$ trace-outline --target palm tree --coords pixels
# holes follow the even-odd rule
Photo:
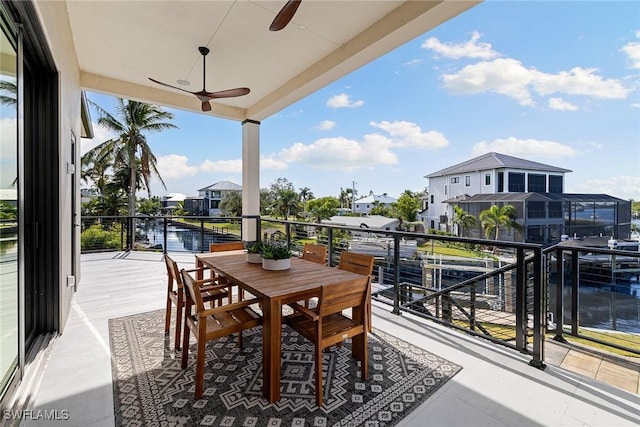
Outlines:
[[[474,226],[477,224],[476,218],[472,215],[467,212],[459,206],[454,206],[454,217],[452,221],[454,224],[458,226],[458,236],[461,236],[466,228]]]
[[[505,205],[501,206],[493,205],[488,209],[481,212],[479,216],[481,224],[485,231],[485,235],[489,239],[492,233],[494,233],[494,240],[498,240],[500,227],[520,229],[520,225],[515,220],[517,213],[516,208],[511,205]]]
[[[15,106],[17,102],[17,86],[14,82],[3,80],[0,83],[0,91],[8,92],[8,95],[3,95],[5,94],[0,95],[0,105]]]
[[[307,201],[313,199],[314,197],[313,193],[311,192],[310,188],[306,187],[304,187],[299,189],[299,197],[303,204],[303,212],[307,211],[306,210],[306,207]]]
[[[157,161],[148,144],[145,133],[156,132],[177,127],[166,121],[173,119],[173,114],[163,110],[159,107],[141,102],[119,99],[114,116],[94,103],[92,103],[99,113],[98,124],[119,135],[100,144],[85,154],[98,162],[109,162],[115,170],[119,169],[124,166],[129,168],[128,191],[128,216],[135,216],[135,202],[136,184],[139,180],[138,170],[150,197],[149,183],[151,176],[155,175],[160,181],[165,189],[167,189],[157,169]]]

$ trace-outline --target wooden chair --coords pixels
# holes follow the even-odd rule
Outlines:
[[[250,305],[259,302],[258,298],[232,303],[209,309],[205,309],[201,289],[203,282],[192,277],[186,270],[182,270],[181,274],[186,293],[187,301],[185,315],[185,325],[183,338],[181,366],[184,370],[187,366],[190,332],[195,336],[197,342],[195,380],[195,399],[202,398],[204,390],[204,370],[205,346],[208,341],[233,334],[238,332],[238,345],[242,347],[242,331],[261,325],[263,320],[260,315],[251,309]],[[219,285],[215,288],[224,289],[226,285]],[[192,308],[196,309],[192,314]]]
[[[301,258],[309,261],[321,264],[326,265],[327,261],[327,246],[316,244],[309,243],[305,243],[303,249]],[[309,309],[311,299],[307,299],[305,302],[305,307]]]
[[[167,270],[168,283],[167,284],[166,316],[165,327],[165,334],[170,331],[172,303],[176,306],[174,349],[179,350],[180,348],[181,330],[183,322],[183,310],[186,303],[184,292],[182,279],[177,264],[169,255],[165,254],[164,258]],[[201,293],[204,301],[221,304],[222,299],[228,298],[229,292],[218,289],[212,289],[204,288]],[[203,281],[203,284],[216,285],[216,278],[211,278]],[[204,269],[193,269],[188,272],[197,272],[201,274]]]
[[[375,259],[373,256],[369,255],[346,251],[341,252],[340,262],[337,268],[359,274],[371,276],[372,274]],[[371,332],[372,326],[372,316],[371,297],[369,293],[367,298],[366,309],[368,320],[368,331]]]
[[[243,242],[239,241],[235,242],[229,242],[215,243],[211,243],[209,247],[209,251],[212,252],[230,251],[235,250],[241,250],[245,249]]]
[[[366,312],[366,305],[367,297],[370,293],[370,277],[358,285],[351,283],[323,286],[318,296],[319,300],[317,309],[311,310],[297,303],[290,304],[296,313],[285,318],[286,323],[308,340],[314,343],[315,349],[315,384],[316,404],[321,408],[323,399],[322,394],[322,376],[323,350],[348,338],[359,337],[353,340],[352,355],[361,362],[361,373],[362,379],[368,379],[368,352],[367,348],[368,318]],[[350,318],[342,314],[342,310],[352,308],[352,317]]]
[[[301,258],[309,261],[314,262],[321,264],[326,264],[327,260],[327,247],[323,245],[307,243],[305,242]]]

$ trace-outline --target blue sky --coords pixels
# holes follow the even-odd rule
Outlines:
[[[622,198],[640,200],[640,1],[543,2],[487,1],[270,117],[261,123],[261,187],[267,187],[279,177],[287,178],[296,188],[309,187],[316,197],[340,194],[340,189],[354,186],[360,195],[387,193],[396,198],[404,189],[421,190],[428,186],[425,175],[490,151],[498,152],[573,170],[565,177],[565,193],[603,193]],[[224,179],[241,184],[241,125],[237,122],[172,109],[178,129],[147,136],[168,189],[154,181],[151,188],[153,196],[176,192],[194,195],[201,188]],[[89,92],[89,98],[109,111],[116,104],[113,98]],[[83,141],[83,152],[109,136],[95,125],[96,139]]]

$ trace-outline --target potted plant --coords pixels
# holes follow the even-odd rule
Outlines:
[[[262,256],[263,242],[259,241],[248,243],[246,248],[247,250],[247,262],[252,263],[258,264],[262,263]]]
[[[285,270],[290,268],[291,264],[291,259],[292,253],[290,249],[284,245],[273,242],[264,242],[262,245],[262,267],[267,270]]]

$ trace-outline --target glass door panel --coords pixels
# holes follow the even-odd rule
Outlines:
[[[0,399],[18,366],[18,345],[19,341],[18,308],[18,180],[17,93],[17,75],[16,71],[17,59],[15,45],[5,32],[0,30]]]

